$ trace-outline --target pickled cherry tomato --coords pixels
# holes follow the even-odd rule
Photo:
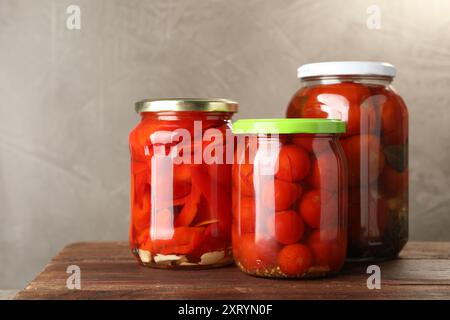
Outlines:
[[[303,90],[299,90],[294,96],[289,103],[289,106],[287,112],[287,118],[295,118],[300,117],[297,115],[301,114],[304,107],[308,100],[309,92],[312,90],[309,88],[304,88]]]
[[[347,122],[347,129],[344,136],[350,136],[352,135],[371,132],[376,126],[377,117],[375,109],[370,98],[370,90],[366,87],[356,83],[347,82],[334,85],[310,88],[306,94],[308,98],[303,107],[301,114],[301,118],[319,118],[340,119]],[[291,100],[297,100],[296,96]]]
[[[407,140],[408,134],[408,129],[407,120],[408,116],[406,107],[403,101],[400,97],[389,94],[386,97],[385,102],[380,104],[381,124],[381,129],[382,139],[385,144],[390,145],[404,144]]]
[[[297,212],[293,211],[282,211],[275,213],[274,221],[268,220],[268,226],[269,230],[273,230],[271,233],[279,243],[284,244],[292,244],[298,241],[302,238],[304,231],[304,224],[300,216]]]
[[[238,259],[240,255],[240,231],[238,225],[235,223],[233,223],[232,228],[232,251],[234,259]],[[234,221],[236,220],[234,219],[233,219]]]
[[[306,177],[309,173],[310,167],[310,162],[308,154],[300,147],[298,147],[295,145],[286,145],[281,147],[278,158],[278,169],[275,175],[277,179],[293,182],[299,181]]]
[[[320,266],[324,266],[328,267],[332,270],[337,270],[341,268],[343,264],[345,259],[346,249],[346,242],[341,240],[342,241],[335,241],[337,230],[334,231],[330,231],[326,229],[322,229],[320,230],[316,230],[309,236],[308,241],[308,246],[310,249],[313,257],[314,263]],[[326,233],[331,233],[331,235]]]
[[[349,173],[349,186],[356,186],[362,184],[368,184],[376,180],[383,169],[385,164],[385,156],[381,149],[380,143],[378,137],[374,135],[360,135],[356,136],[352,136],[342,140],[341,143],[347,158]]]
[[[256,250],[258,257],[262,264],[266,266],[272,266],[276,265],[278,253],[280,249],[280,245],[275,241],[270,238],[261,237],[263,238],[255,238],[255,242]]]
[[[236,247],[239,248],[238,255],[240,258],[239,262],[247,269],[255,269],[259,267],[259,258],[255,248],[254,234],[242,234],[237,241],[238,243]]]
[[[335,217],[337,217],[337,211],[336,200],[333,199],[334,195],[329,192],[325,190],[314,189],[305,193],[302,198],[299,205],[299,211],[305,223],[314,228],[331,227],[335,227]]]
[[[347,136],[361,134],[367,134],[372,132],[377,129],[377,118],[374,107],[370,99],[367,100],[363,101],[362,100],[361,105],[353,105],[349,107],[348,112],[348,117],[347,121],[348,129],[348,133],[343,136]]]
[[[340,174],[337,162],[336,155],[331,152],[326,152],[317,154],[315,159],[313,159],[311,169],[311,173],[308,179],[308,183],[315,188],[319,188],[328,190],[334,192],[339,189],[339,183],[338,179]]]
[[[286,246],[282,249],[278,255],[278,264],[282,272],[288,275],[294,276],[295,275],[302,275],[308,270],[312,263],[312,256],[310,251],[307,246],[300,244],[292,244]]]
[[[361,84],[352,82],[344,82],[342,83],[334,84],[324,87],[319,88],[315,88],[319,93],[334,94],[344,97],[351,104],[358,104],[366,99],[370,94],[370,90],[365,86]]]
[[[254,233],[247,233],[249,234],[244,234],[238,239],[239,245],[239,251],[238,255],[241,257],[240,262],[246,269],[254,269],[263,268],[267,267],[276,263],[279,246],[275,241],[268,239],[257,239]]]
[[[301,185],[294,183],[288,182],[281,180],[275,179],[273,182],[269,181],[264,185],[263,189],[262,196],[264,203],[267,207],[276,211],[281,211],[290,208],[302,193],[302,189]]]
[[[255,206],[254,199],[250,197],[243,197],[240,199],[239,208],[239,213],[240,213],[238,218],[240,229],[243,233],[248,233],[255,232]]]

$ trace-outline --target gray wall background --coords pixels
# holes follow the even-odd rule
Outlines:
[[[127,134],[139,119],[133,111],[133,102],[145,97],[183,96],[222,97],[238,100],[241,105],[238,117],[281,117],[291,96],[298,86],[295,69],[301,64],[313,61],[351,59],[390,61],[399,68],[394,85],[409,105],[411,136],[411,240],[450,240],[450,128],[450,1],[391,0],[315,1],[227,1],[185,0],[181,1],[57,0],[0,0],[0,288],[20,288],[33,278],[55,253],[72,241],[126,239],[128,227],[128,190],[129,186]],[[69,32],[66,27],[66,7],[71,4],[81,5],[82,30]],[[371,30],[366,27],[367,7],[377,3],[381,9],[381,30]]]

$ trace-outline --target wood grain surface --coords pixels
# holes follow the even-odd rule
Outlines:
[[[278,280],[258,278],[244,274],[234,266],[208,270],[177,271],[146,268],[138,265],[125,242],[100,242],[96,243],[76,243],[66,246],[27,287],[16,295],[14,299],[450,299],[450,243],[438,242],[409,242],[397,260],[378,263],[382,271],[381,290],[368,290],[366,283],[368,276],[366,269],[370,263],[348,263],[337,277],[315,280]],[[81,269],[81,290],[69,290],[66,286],[67,275],[66,270],[69,265],[78,265]]]

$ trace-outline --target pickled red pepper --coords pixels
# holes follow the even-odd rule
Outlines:
[[[131,209],[130,244],[133,252],[140,263],[153,267],[174,268],[202,268],[210,266],[218,266],[231,263],[231,162],[227,159],[226,150],[231,147],[231,160],[233,153],[233,139],[229,126],[229,120],[233,112],[237,111],[237,104],[227,100],[209,100],[199,99],[179,100],[168,99],[164,100],[147,100],[137,103],[137,110],[142,114],[142,120],[130,134],[131,172]]]

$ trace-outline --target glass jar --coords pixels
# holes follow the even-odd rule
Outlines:
[[[320,277],[337,273],[345,261],[347,242],[347,232],[346,165],[342,149],[338,141],[338,135],[346,130],[344,122],[320,119],[278,119],[256,120],[239,120],[233,124],[233,131],[236,135],[237,143],[235,162],[233,166],[233,222],[232,227],[233,255],[238,266],[243,272],[257,276],[279,278],[305,278]]]
[[[141,122],[130,132],[129,141],[131,157],[131,209],[130,244],[133,253],[142,265],[161,268],[202,268],[222,266],[232,262],[231,246],[231,169],[234,150],[233,136],[230,127],[230,119],[237,110],[237,103],[229,100],[189,99],[165,99],[161,100],[144,100],[136,103],[136,111],[141,114]]]
[[[348,254],[350,259],[361,260],[381,260],[395,258],[408,240],[408,113],[404,101],[394,90],[391,84],[396,72],[395,67],[387,63],[369,62],[325,62],[304,65],[298,69],[298,76],[301,80],[301,86],[290,102],[287,112],[288,118],[328,118],[345,120],[347,124],[347,132],[339,138],[347,158],[349,173],[349,241]]]

